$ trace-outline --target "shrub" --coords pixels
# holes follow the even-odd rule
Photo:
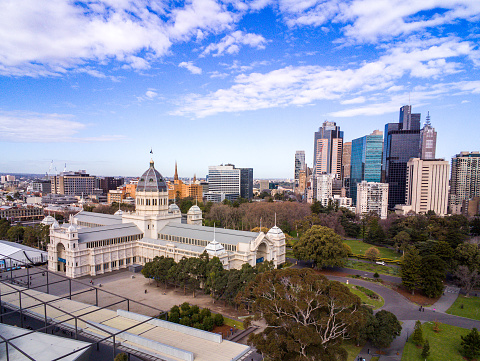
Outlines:
[[[197,323],[202,322],[202,319],[200,315],[201,314],[195,313],[191,316],[191,320],[193,324]]]
[[[472,359],[479,355],[480,353],[480,335],[477,330],[476,328],[473,328],[470,333],[469,333],[465,336],[461,336],[461,344],[463,351],[464,356],[468,359]]]
[[[203,324],[204,330],[209,331],[213,330],[214,326],[214,322],[212,317],[208,316],[203,319]]]
[[[206,317],[211,317],[211,311],[207,308],[205,308],[200,311],[200,314],[203,320]]]
[[[182,317],[180,320],[180,324],[187,326],[190,326],[191,324],[191,319],[188,317]]]
[[[379,278],[380,277],[378,273],[379,272],[375,272],[373,276],[375,278]]]
[[[414,331],[411,337],[411,341],[416,345],[419,346],[423,345],[424,341],[423,336],[423,332],[422,328],[421,323],[418,319],[415,324],[415,326]]]
[[[180,310],[178,306],[176,305],[174,306],[170,309],[170,313],[176,313],[180,314]]]
[[[198,314],[200,311],[199,306],[195,305],[192,305],[190,309],[192,314]]]
[[[202,323],[196,322],[197,323],[193,323],[192,327],[193,327],[197,329],[204,330],[204,327]]]
[[[127,354],[123,353],[120,353],[119,355],[118,353],[114,359],[114,361],[128,361],[128,357]]]
[[[179,323],[180,319],[180,314],[177,312],[171,312],[168,317],[168,321],[176,323]]]
[[[190,305],[186,302],[184,302],[180,307],[182,311],[187,312],[191,311],[190,310]]]
[[[222,315],[220,314],[215,314],[213,317],[214,324],[217,326],[222,326],[224,323],[224,319]]]
[[[251,326],[252,322],[252,317],[246,317],[248,318],[244,319],[243,324],[244,329],[248,329]]]

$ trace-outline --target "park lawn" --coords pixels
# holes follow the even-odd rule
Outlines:
[[[436,334],[433,330],[434,322],[426,322],[422,327],[424,339],[428,339],[430,346],[430,355],[427,359],[427,361],[464,361],[464,359],[460,353],[461,345],[461,340],[460,336],[463,336],[470,332],[470,330],[454,326],[444,324],[440,324],[440,332]],[[416,347],[412,342],[407,342],[404,348],[401,361],[421,361],[425,360],[421,356],[422,349]]]
[[[346,262],[344,267],[364,271],[371,272],[375,273],[376,272],[380,274],[395,276],[399,276],[399,269],[396,267],[390,267],[386,265],[384,266],[373,263],[368,263],[359,261],[351,260],[351,259]]]
[[[474,296],[466,297],[460,294],[453,304],[446,312],[446,313],[454,315],[468,318],[478,320],[480,320],[480,299]],[[463,309],[461,308],[463,304]]]
[[[235,324],[236,328],[236,329],[243,330],[244,330],[243,323],[242,321],[235,320],[228,318],[224,316],[223,315],[224,319],[224,324],[233,327]]]
[[[364,242],[360,240],[345,239],[343,242],[348,245],[349,245],[352,250],[352,254],[359,254],[364,255],[365,251],[369,248],[373,246],[373,245]],[[380,258],[388,258],[396,260],[400,258],[401,254],[396,252],[390,248],[375,246],[380,252]]]
[[[369,297],[363,292],[359,289],[357,289],[355,285],[349,284],[347,285],[346,285],[350,290],[352,293],[360,297],[361,301],[368,306],[370,306],[375,310],[383,306],[384,304],[384,300],[381,296],[377,294],[379,298],[377,299],[373,299]]]
[[[356,359],[363,347],[363,345],[359,346],[356,346],[355,342],[352,340],[347,340],[343,341],[342,346],[348,353],[347,361],[356,361]]]

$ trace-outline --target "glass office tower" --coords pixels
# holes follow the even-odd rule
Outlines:
[[[382,157],[383,143],[383,134],[381,131],[375,130],[372,134],[352,140],[351,162],[350,183],[350,196],[352,199],[354,205],[356,205],[357,195],[357,184],[363,181],[372,182],[380,182],[381,180]]]

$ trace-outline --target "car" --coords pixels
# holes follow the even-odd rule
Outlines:
[[[385,263],[384,261],[377,261],[376,264],[381,265],[383,265],[384,267]]]

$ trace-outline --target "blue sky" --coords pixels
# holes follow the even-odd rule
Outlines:
[[[398,108],[410,102],[414,112],[421,112],[423,123],[428,110],[438,134],[437,156],[449,159],[458,152],[479,150],[480,115],[480,0],[431,0],[427,1],[361,0],[342,1],[332,0],[250,0],[132,1],[126,0],[74,1],[2,0],[0,4],[0,172],[46,173],[52,160],[60,172],[66,164],[69,170],[85,169],[93,175],[140,175],[148,165],[152,148],[157,169],[166,176],[172,176],[176,159],[181,177],[205,176],[209,165],[232,163],[239,167],[253,167],[255,178],[292,178],[295,150],[305,150],[309,166],[313,160],[313,134],[324,120],[335,121],[344,131],[346,141],[369,134],[375,129],[383,130],[385,123],[398,121]]]

